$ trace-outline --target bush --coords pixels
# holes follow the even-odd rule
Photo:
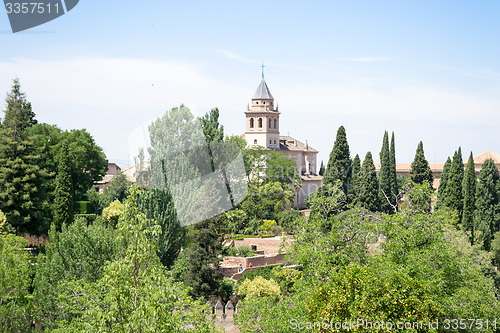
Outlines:
[[[270,231],[273,227],[277,227],[277,224],[275,220],[265,220],[264,218],[262,225],[260,226],[260,230],[265,232]]]
[[[105,220],[109,225],[114,226],[117,224],[119,218],[123,211],[123,204],[119,203],[121,202],[117,200],[114,200],[108,207],[104,209],[102,215]]]
[[[282,264],[271,264],[273,265],[268,265],[264,266],[256,267],[251,270],[246,271],[242,276],[239,281],[240,286],[245,280],[253,280],[255,277],[260,276],[265,277],[263,278],[269,279],[273,278],[273,274],[272,271],[274,268],[278,268],[282,267]]]
[[[85,220],[87,224],[92,224],[96,220],[97,216],[96,214],[75,214],[74,216],[75,220],[80,219],[80,218]]]
[[[273,279],[268,280],[258,275],[255,279],[251,280],[246,280],[239,286],[238,291],[238,295],[242,297],[264,297],[268,296],[277,299],[281,296],[281,292],[280,287]]]
[[[234,281],[234,280],[224,277],[220,285],[220,289],[219,289],[222,300],[225,303],[229,301],[231,296],[233,295],[236,289],[236,285]]]
[[[284,230],[288,232],[290,232],[294,230],[298,224],[298,221],[303,217],[301,212],[297,210],[284,210],[278,213],[278,225]]]
[[[254,254],[249,247],[245,246],[241,247],[228,247],[224,248],[224,251],[226,256],[243,257],[250,257],[255,256],[255,252]]]

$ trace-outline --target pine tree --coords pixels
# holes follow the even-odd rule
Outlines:
[[[351,185],[349,191],[350,199],[349,201],[354,204],[357,202],[357,197],[359,193],[359,185],[360,187],[359,181],[361,166],[361,162],[358,154],[357,153],[352,162],[352,166]]]
[[[444,202],[445,206],[457,211],[460,220],[461,219],[463,206],[464,205],[463,198],[462,187],[463,183],[464,169],[462,157],[461,152],[461,148],[459,148],[458,151],[455,151],[447,179],[446,191],[445,198]]]
[[[325,167],[322,159],[321,164],[319,171],[319,175],[323,176],[325,172]]]
[[[372,157],[371,152],[367,152],[360,171],[359,182],[359,193],[357,199],[357,204],[371,211],[380,211],[380,198],[378,194],[379,190],[379,186],[376,173],[375,168]]]
[[[390,171],[391,195],[390,199],[392,204],[397,207],[398,202],[398,198],[397,197],[399,193],[399,189],[397,181],[396,166],[395,140],[395,137],[394,132],[392,132],[390,146]]]
[[[474,220],[475,202],[476,198],[475,198],[477,182],[472,152],[471,151],[467,164],[465,171],[462,188],[463,190],[463,201],[462,224],[463,230],[468,232],[470,241],[473,246],[474,242]]]
[[[383,143],[382,148],[380,154],[380,169],[378,177],[379,183],[379,193],[382,211],[388,213],[392,211],[391,202],[387,200],[392,197],[391,192],[392,192],[391,185],[391,167],[389,146],[388,133],[389,132],[385,131],[383,139]]]
[[[25,93],[21,91],[19,80],[15,79],[10,93],[8,93],[7,98],[7,107],[5,111],[4,126],[11,128],[16,132],[23,132],[27,128],[37,123],[37,121],[35,118],[35,114],[32,110],[31,102],[27,101]]]
[[[48,195],[44,190],[43,183],[47,176],[46,172],[37,165],[40,158],[39,151],[34,145],[32,137],[31,139],[24,130],[36,122],[30,103],[26,101],[25,95],[20,90],[19,81],[15,80],[14,85],[6,100],[7,104],[3,126],[0,130],[0,209],[5,213],[8,223],[15,228],[17,232],[43,233],[47,230],[48,200]]]
[[[58,169],[55,182],[56,182],[53,223],[55,224],[57,230],[61,230],[63,225],[69,225],[73,220],[74,207],[72,182],[69,164],[69,153],[68,145],[65,141],[61,147],[61,151],[58,163]]]
[[[448,177],[449,171],[451,167],[452,162],[450,158],[451,157],[448,157],[446,162],[444,165],[439,184],[437,200],[435,208],[438,209],[445,206],[446,189],[448,181]]]
[[[410,178],[414,183],[421,184],[426,180],[432,188],[433,181],[433,175],[428,162],[425,158],[422,141],[420,141],[417,148],[414,160],[411,165]]]
[[[342,190],[347,196],[349,193],[350,180],[352,171],[351,166],[351,162],[349,148],[344,127],[340,126],[337,132],[336,140],[335,140],[333,148],[330,154],[324,178],[322,183],[329,184],[334,184],[336,180],[340,180]]]
[[[479,176],[479,182],[477,186],[476,197],[476,210],[474,216],[474,228],[482,232],[482,238],[483,246],[486,251],[490,251],[492,238],[495,233],[500,230],[500,217],[499,178],[499,171],[492,159],[487,159],[483,164]]]

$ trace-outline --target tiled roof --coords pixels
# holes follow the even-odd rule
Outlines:
[[[299,151],[318,152],[318,151],[311,147],[289,136],[280,136],[279,140],[280,142],[280,150],[297,151]]]
[[[474,163],[477,164],[482,164],[488,159],[493,159],[494,163],[496,164],[500,164],[500,155],[496,153],[489,151],[474,157]]]

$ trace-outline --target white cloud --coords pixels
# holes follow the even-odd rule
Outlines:
[[[236,60],[240,62],[249,63],[258,63],[258,62],[248,59],[238,54],[231,51],[222,49],[219,49],[215,51],[215,52],[230,59]]]

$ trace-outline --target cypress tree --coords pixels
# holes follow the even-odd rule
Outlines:
[[[462,187],[463,183],[464,169],[462,157],[461,152],[461,148],[459,148],[458,151],[455,151],[449,172],[447,181],[445,198],[444,202],[445,206],[457,211],[460,221],[462,216],[463,202],[463,198]]]
[[[438,209],[445,206],[446,189],[448,181],[448,176],[450,168],[452,163],[450,157],[448,157],[446,162],[444,165],[439,184],[437,200],[435,208]]]
[[[391,180],[391,167],[389,146],[388,133],[386,130],[384,134],[382,148],[380,154],[380,169],[378,177],[380,190],[379,192],[381,207],[381,211],[388,213],[392,211],[391,202],[387,200],[392,197]]]
[[[357,153],[352,162],[352,168],[351,183],[349,191],[350,199],[349,201],[354,204],[357,202],[357,197],[359,193],[359,181],[361,166],[361,162],[358,154]]]
[[[32,138],[24,130],[36,122],[31,105],[26,99],[25,94],[21,92],[18,80],[15,80],[11,91],[7,96],[4,122],[0,132],[0,209],[5,213],[8,223],[15,228],[17,232],[26,232],[39,234],[45,232],[48,228],[47,222],[48,206],[48,195],[44,190],[43,183],[47,176],[46,172],[37,165],[40,158],[39,150],[35,146]]]
[[[319,175],[323,176],[325,171],[325,167],[322,159],[321,164],[319,171]]]
[[[352,172],[351,165],[350,153],[344,126],[340,126],[338,129],[336,139],[332,150],[330,154],[324,178],[323,183],[327,183],[334,184],[336,180],[340,180],[342,190],[347,196]]]
[[[378,194],[379,190],[379,186],[376,174],[375,168],[372,157],[371,152],[367,152],[360,171],[359,182],[359,193],[357,197],[357,204],[371,211],[380,211],[380,198]]]
[[[433,175],[428,162],[425,158],[422,141],[420,141],[417,148],[414,160],[411,165],[410,178],[414,183],[421,184],[426,180],[432,188],[433,182]]]
[[[474,242],[474,220],[473,222],[475,207],[475,198],[477,182],[472,151],[469,157],[465,171],[462,188],[463,190],[463,203],[462,222],[463,230],[467,231],[469,234],[470,241],[473,246]]]
[[[474,216],[474,228],[482,232],[482,238],[483,246],[486,251],[490,251],[492,238],[495,233],[500,230],[500,216],[499,183],[499,171],[492,159],[487,159],[483,164],[479,176],[479,181],[476,192],[476,210]]]
[[[392,132],[390,146],[390,174],[391,192],[392,196],[391,197],[391,203],[395,206],[397,206],[397,197],[399,193],[399,189],[397,181],[396,166],[395,140],[395,137],[394,132]]]
[[[58,163],[58,168],[55,181],[56,185],[54,204],[54,213],[53,222],[59,231],[63,225],[69,225],[73,220],[73,195],[72,182],[69,164],[69,153],[68,145],[65,141],[61,147],[61,151]]]
[[[157,253],[160,260],[165,267],[170,267],[178,257],[185,238],[185,228],[182,228],[178,219],[171,193],[168,187],[165,189],[152,189],[143,191],[138,198],[137,204],[138,210],[145,214],[148,219],[154,220],[161,226],[161,233],[159,237],[158,248]]]

